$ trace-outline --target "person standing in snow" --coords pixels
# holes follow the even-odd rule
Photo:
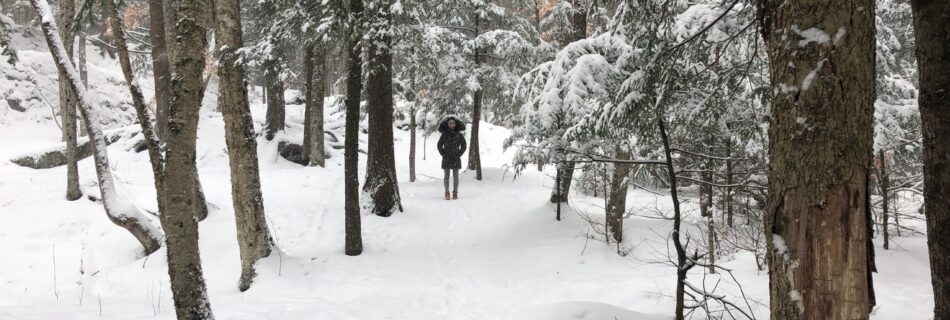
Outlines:
[[[456,116],[446,116],[440,121],[439,128],[441,135],[437,145],[438,150],[442,158],[442,162],[441,166],[444,172],[445,199],[450,201],[449,186],[449,177],[451,172],[454,179],[453,190],[451,199],[458,199],[458,193],[459,179],[458,174],[461,167],[461,157],[466,150],[467,146],[464,135],[461,132],[465,130],[465,125]]]

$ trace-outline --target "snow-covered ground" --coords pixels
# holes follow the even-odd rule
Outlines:
[[[332,148],[326,168],[298,166],[278,156],[275,142],[258,141],[267,219],[280,250],[262,262],[252,290],[242,293],[237,290],[239,265],[222,118],[214,109],[214,86],[201,113],[198,147],[199,174],[212,212],[200,225],[200,249],[213,310],[219,319],[539,319],[672,319],[675,269],[664,263],[670,222],[637,215],[625,220],[625,256],[617,255],[617,247],[587,238],[592,227],[580,215],[594,214],[601,200],[574,194],[575,208],[566,208],[564,221],[554,221],[554,208],[548,201],[553,173],[529,169],[515,179],[506,165],[512,155],[500,147],[509,130],[483,123],[481,141],[484,181],[475,181],[473,172],[463,172],[459,201],[442,200],[442,175],[433,135],[423,147],[421,134],[417,162],[418,182],[408,182],[408,132],[396,130],[395,141],[400,187],[405,211],[388,218],[363,215],[364,254],[355,258],[343,255],[343,216],[342,153]],[[24,113],[0,107],[0,268],[0,319],[174,319],[174,311],[169,288],[164,249],[147,257],[130,234],[108,222],[101,205],[84,199],[72,202],[65,201],[65,167],[41,170],[19,167],[7,159],[59,143],[59,129],[36,108]],[[920,235],[897,238],[888,252],[876,243],[878,272],[874,280],[878,304],[873,319],[929,319],[932,303],[925,239]],[[722,258],[735,274],[749,300],[743,299],[733,279],[725,275],[703,275],[703,268],[692,269],[691,282],[713,286],[720,280],[718,292],[751,309],[759,319],[768,318],[768,274],[757,270],[752,253],[741,252]],[[120,193],[133,199],[142,209],[155,210],[155,197],[146,153],[134,153],[129,142],[111,145],[110,154]],[[119,68],[106,69],[109,59],[96,59],[90,71],[95,87],[120,88],[121,82],[113,83]],[[669,199],[639,190],[630,193],[627,205],[634,208],[669,210]],[[298,141],[302,135],[302,108],[297,104],[288,106],[288,129],[279,139]],[[97,194],[92,159],[80,161],[80,183],[85,194]],[[44,48],[20,51],[25,63],[41,68],[50,62]],[[688,204],[688,230],[699,230],[693,206]],[[256,103],[252,111],[258,123],[263,122],[264,107]],[[328,105],[328,130],[334,130],[333,107]],[[56,92],[55,86],[43,86],[44,92]],[[40,83],[56,82],[52,77]]]

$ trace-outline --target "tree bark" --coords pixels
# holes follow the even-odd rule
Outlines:
[[[72,201],[81,198],[82,193],[79,187],[77,127],[76,101],[75,94],[70,87],[69,80],[64,72],[59,72],[59,80],[60,110],[62,126],[62,139],[66,142],[67,170],[66,199]],[[63,23],[63,28],[59,31],[68,59],[68,63],[73,64],[74,34],[70,31],[73,27],[75,11],[74,0],[60,0],[60,19]]]
[[[760,24],[769,55],[771,79],[774,92],[769,130],[769,194],[765,223],[770,273],[771,319],[868,319],[873,295],[870,272],[872,263],[868,232],[869,222],[868,174],[871,161],[873,104],[875,97],[875,34],[874,0],[847,0],[835,1],[807,0],[792,2],[760,0],[758,4]],[[808,36],[817,33],[830,35],[817,38]]]
[[[416,178],[416,172],[415,168],[416,158],[417,125],[416,118],[416,110],[414,105],[415,101],[411,100],[410,103],[414,103],[413,104],[409,111],[410,123],[410,141],[409,162],[409,166],[410,182],[415,182]]]
[[[611,180],[609,198],[607,205],[607,216],[606,218],[609,236],[610,234],[617,243],[623,242],[623,221],[626,210],[626,199],[628,188],[627,177],[630,170],[630,164],[620,163],[613,163],[614,166]],[[620,160],[630,160],[630,153],[622,146],[619,145],[615,147],[615,159]]]
[[[256,274],[254,264],[271,253],[271,239],[265,219],[258,162],[256,137],[251,116],[245,79],[245,69],[239,58],[238,49],[243,47],[243,38],[241,22],[240,4],[238,0],[215,0],[217,53],[219,60],[218,75],[220,83],[220,92],[218,104],[224,117],[230,170],[231,174],[232,199],[235,212],[237,235],[240,251],[242,271],[239,282],[239,291],[245,291],[249,289]]]
[[[284,87],[282,80],[280,78],[280,63],[275,60],[266,60],[264,63],[264,79],[266,90],[267,107],[266,111],[265,136],[266,140],[272,140],[278,131],[283,131],[285,124],[285,114]]]
[[[889,247],[889,236],[888,232],[889,208],[889,197],[890,179],[884,150],[879,150],[877,173],[877,183],[882,199],[882,217],[881,234],[883,237],[883,248],[888,251]]]
[[[165,29],[165,17],[162,2],[164,0],[148,0],[150,17],[149,32],[152,47],[151,51],[154,85],[154,93],[156,122],[155,126],[157,135],[160,141],[163,141],[164,134],[166,130],[168,121],[168,111],[170,103],[170,97],[169,92],[171,77],[170,63],[167,45]]]
[[[198,120],[203,93],[202,75],[205,65],[204,53],[207,45],[203,23],[209,9],[205,0],[181,0],[174,2],[178,5],[177,22],[174,28],[176,36],[172,46],[175,77],[171,81],[171,101],[168,128],[166,135],[166,169],[164,173],[164,191],[168,201],[161,215],[162,226],[168,234],[166,241],[168,269],[178,319],[213,319],[202,269],[198,243],[198,224],[196,218],[203,205],[197,195],[199,188],[195,161]]]
[[[366,179],[363,190],[372,200],[374,214],[385,217],[389,216],[397,209],[402,210],[395,167],[395,162],[393,132],[393,94],[391,37],[387,31],[377,31],[370,38],[368,45],[368,67],[367,80],[368,140]],[[371,22],[376,25],[387,26],[391,25],[391,19],[388,6],[381,3],[375,3],[369,10]]]
[[[557,171],[558,171],[555,183],[556,187],[552,190],[552,194],[550,198],[550,203],[568,203],[569,195],[575,163],[571,162],[566,164],[560,162],[557,166]]]
[[[935,302],[934,319],[950,319],[950,239],[950,235],[946,232],[950,226],[950,145],[946,142],[950,134],[950,55],[950,7],[950,2],[937,0],[912,0],[911,4],[914,17],[914,22],[920,91],[918,102],[920,108],[923,142],[924,212],[926,217],[932,281]]]
[[[482,170],[480,161],[479,140],[479,131],[481,118],[482,100],[483,96],[480,84],[473,94],[473,103],[472,122],[470,135],[468,167],[469,170],[476,170],[476,180],[482,180]],[[481,50],[477,46],[474,50],[474,61],[475,69],[474,71],[476,78],[480,72],[481,64]],[[474,31],[476,38],[480,33],[480,15],[476,14],[474,20]],[[490,4],[490,0],[486,2]]]
[[[361,234],[361,220],[359,204],[358,179],[358,142],[360,114],[360,100],[362,89],[362,64],[359,32],[354,32],[350,34],[346,45],[349,52],[346,95],[345,102],[346,109],[345,114],[344,170],[345,198],[345,254],[351,256],[360,255],[363,249]],[[351,19],[358,25],[362,23],[363,7],[362,0],[350,0],[350,7]],[[358,26],[355,31],[359,31]]]
[[[118,196],[109,163],[105,138],[100,123],[91,120],[95,118],[94,110],[81,83],[78,72],[69,60],[64,46],[59,34],[49,5],[46,0],[32,0],[31,2],[41,21],[41,25],[47,44],[58,70],[66,76],[66,82],[76,95],[79,106],[79,110],[92,143],[95,166],[104,208],[109,219],[115,224],[127,230],[143,245],[146,254],[150,254],[160,248],[163,235],[132,203]]]
[[[304,140],[303,144],[304,156],[308,161],[310,166],[325,166],[324,114],[324,101],[327,77],[326,58],[326,49],[312,46],[306,50],[304,62],[304,70],[306,82],[306,96]]]

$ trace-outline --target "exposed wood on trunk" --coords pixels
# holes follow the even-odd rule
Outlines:
[[[920,108],[923,143],[924,207],[927,223],[927,233],[930,257],[931,274],[934,296],[934,319],[950,319],[950,233],[946,233],[950,226],[950,143],[946,142],[950,134],[950,65],[950,25],[950,2],[938,0],[911,0],[914,20],[916,51],[920,89],[918,103]]]
[[[759,17],[770,60],[771,83],[776,93],[773,97],[769,130],[769,194],[765,225],[770,273],[771,319],[868,319],[871,308],[871,249],[869,245],[868,173],[871,162],[873,104],[875,94],[875,69],[874,0],[844,0],[838,1],[806,0],[791,2],[759,0]],[[819,30],[831,35],[827,40],[815,41],[797,33],[801,30]]]
[[[345,102],[345,147],[344,151],[345,225],[345,254],[351,256],[360,255],[363,249],[361,233],[361,220],[359,202],[358,157],[358,150],[360,111],[360,100],[362,89],[362,71],[361,48],[359,32],[355,32],[349,36],[346,46],[348,54],[347,84]],[[362,0],[351,0],[350,5],[351,19],[360,24],[363,20],[363,7]]]

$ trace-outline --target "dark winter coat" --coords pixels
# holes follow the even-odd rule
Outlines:
[[[441,136],[438,142],[437,147],[439,152],[442,157],[442,163],[441,167],[444,169],[461,169],[461,156],[465,153],[467,146],[464,135],[461,132],[465,130],[465,125],[457,118],[453,116],[448,116],[443,118],[439,125],[439,129]],[[455,120],[456,128],[451,131],[448,127],[448,120]]]

